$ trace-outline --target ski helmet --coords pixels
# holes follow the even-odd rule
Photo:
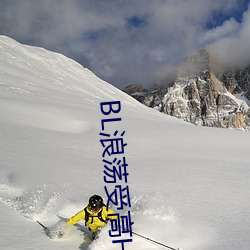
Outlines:
[[[91,210],[99,210],[104,204],[103,205],[103,200],[101,196],[97,195],[94,195],[90,197],[89,202],[89,206]]]

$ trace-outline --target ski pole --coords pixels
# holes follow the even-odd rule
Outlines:
[[[166,245],[157,241],[153,240],[149,238],[134,232],[131,233],[134,234],[149,241],[153,242],[157,244],[172,250],[182,250],[179,248],[174,248]]]
[[[48,228],[42,224],[42,223],[37,220],[37,223],[43,227],[45,229],[43,230],[48,230]]]

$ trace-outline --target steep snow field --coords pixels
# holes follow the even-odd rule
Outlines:
[[[121,101],[121,112],[113,117],[121,117],[122,121],[108,124],[106,132],[112,133],[117,129],[120,133],[125,130],[124,141],[128,144],[125,148],[131,204],[133,231],[172,247],[180,247],[184,250],[250,250],[250,159],[249,152],[250,136],[249,132],[197,127],[159,113],[140,104],[133,99],[97,77],[91,72],[75,62],[61,55],[39,48],[22,45],[7,37],[0,36],[0,204],[1,220],[0,249],[53,249],[112,250],[121,249],[121,245],[112,243],[113,238],[108,236],[109,224],[101,233],[99,238],[91,244],[81,228],[77,226],[70,228],[62,239],[50,239],[36,222],[37,219],[53,229],[60,222],[58,215],[67,218],[75,214],[87,204],[89,196],[96,193],[107,199],[104,189],[101,136],[101,119],[106,118],[100,111],[100,102],[113,101]],[[132,243],[125,243],[125,250],[143,249],[144,250],[165,248],[134,235]]]

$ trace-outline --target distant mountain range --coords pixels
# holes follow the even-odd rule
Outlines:
[[[172,84],[166,84],[156,85],[147,91],[141,84],[133,84],[126,87],[123,91],[132,96],[140,102],[161,112],[181,119],[194,124],[204,126],[228,128],[243,129],[249,130],[250,126],[250,67],[236,69],[218,70],[211,60],[208,50],[203,49],[185,60],[176,71],[176,77]]]

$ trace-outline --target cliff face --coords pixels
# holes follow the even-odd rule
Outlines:
[[[250,96],[249,85],[249,69],[241,70],[215,75],[210,66],[209,54],[207,50],[202,50],[190,57],[178,68],[176,79],[171,87],[163,86],[154,88],[148,91],[137,91],[130,94],[138,100],[148,106],[156,109],[168,115],[174,116],[197,125],[216,127],[244,129],[250,128],[250,110],[246,102],[237,98],[232,94],[240,93],[246,98]]]
[[[240,93],[246,98],[249,100],[250,100],[250,66],[247,67],[243,69],[241,69],[229,70],[221,74],[218,74],[218,79],[224,83],[227,88],[229,92],[235,94]]]

